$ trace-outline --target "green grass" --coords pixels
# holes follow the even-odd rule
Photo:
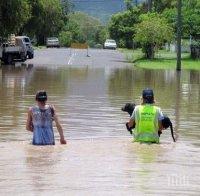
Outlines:
[[[176,53],[167,51],[165,50],[159,50],[155,55],[155,59],[151,60],[147,59],[144,58],[144,55],[140,49],[136,50],[120,49],[124,54],[125,52],[126,57],[129,62],[133,63],[134,66],[149,69],[176,69]],[[190,54],[188,53],[182,53],[182,69],[199,70],[200,70],[200,60],[194,60],[190,58]]]

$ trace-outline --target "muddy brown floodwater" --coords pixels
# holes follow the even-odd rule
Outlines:
[[[200,189],[200,72],[190,70],[179,73],[173,70],[149,70],[133,68],[125,62],[117,51],[91,51],[91,57],[84,60],[84,55],[80,52],[74,53],[72,57],[66,57],[66,62],[61,63],[59,58],[59,65],[41,63],[42,59],[41,53],[55,51],[53,50],[38,51],[35,60],[24,65],[8,66],[0,66],[0,191],[0,195],[113,195],[199,195]],[[132,138],[125,129],[125,122],[129,119],[128,114],[122,112],[121,107],[127,102],[134,102],[139,104],[141,91],[146,87],[153,87],[155,95],[156,103],[171,118],[179,140],[174,144],[168,130],[162,133],[160,145],[149,145],[132,143]],[[49,102],[56,107],[66,137],[68,141],[68,145],[59,145],[58,134],[55,128],[56,140],[56,146],[35,147],[30,144],[32,135],[24,129],[28,107],[34,104],[34,94],[39,89],[46,89],[49,96]],[[106,57],[97,66],[96,61],[106,55]],[[61,53],[56,55],[61,55],[66,52],[60,49]]]

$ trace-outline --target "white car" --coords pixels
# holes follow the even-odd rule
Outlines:
[[[116,41],[111,39],[107,39],[104,44],[104,49],[116,49],[117,47]]]
[[[46,45],[47,49],[49,47],[55,47],[59,48],[60,46],[60,45],[59,41],[57,37],[48,37],[46,41]]]

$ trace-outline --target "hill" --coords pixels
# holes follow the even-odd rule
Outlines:
[[[125,5],[124,0],[71,0],[72,3],[75,11],[79,11],[84,12],[90,15],[98,18],[104,23],[106,23],[110,18],[112,14],[125,10]],[[139,3],[146,0],[133,0],[134,3],[138,2]]]

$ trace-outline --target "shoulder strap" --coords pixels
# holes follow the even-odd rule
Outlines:
[[[53,117],[55,113],[54,109],[52,105],[49,106],[51,111],[52,117]]]
[[[39,109],[38,108],[35,104],[35,106],[32,106],[30,110],[33,112]]]

